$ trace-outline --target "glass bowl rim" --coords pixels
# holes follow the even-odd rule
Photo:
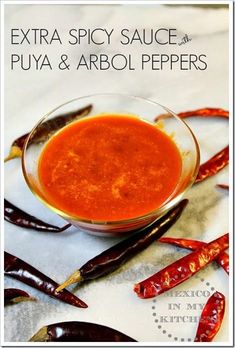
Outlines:
[[[183,120],[176,114],[168,108],[157,102],[143,97],[132,95],[117,93],[96,93],[74,98],[66,102],[61,104],[50,111],[43,116],[36,124],[29,133],[24,143],[21,160],[21,164],[24,178],[28,186],[34,195],[45,205],[51,210],[66,220],[80,222],[85,224],[96,225],[104,225],[108,226],[123,225],[149,219],[156,217],[157,218],[161,216],[165,212],[174,206],[191,186],[192,186],[196,178],[199,169],[200,163],[200,150],[199,145],[195,136],[188,124]],[[44,199],[38,192],[36,192],[28,177],[27,170],[26,159],[27,151],[27,147],[30,139],[32,135],[40,124],[41,124],[56,111],[65,106],[76,101],[77,101],[92,97],[122,97],[130,99],[136,100],[150,104],[154,106],[159,106],[172,115],[185,127],[190,134],[194,143],[195,147],[196,157],[196,161],[192,176],[191,176],[189,181],[183,191],[176,195],[172,200],[166,201],[166,203],[159,207],[143,215],[132,218],[120,220],[106,221],[108,220],[96,220],[88,219],[77,216],[72,215],[65,212],[55,207]]]

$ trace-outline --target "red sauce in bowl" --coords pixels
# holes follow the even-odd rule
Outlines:
[[[67,126],[57,133],[47,142],[40,156],[38,167],[38,173],[40,182],[48,203],[70,215],[80,218],[98,221],[114,221],[130,219],[144,215],[158,208],[166,202],[173,193],[181,176],[182,162],[180,152],[172,139],[162,131],[151,124],[131,116],[114,114],[101,116],[90,117],[76,122]]]

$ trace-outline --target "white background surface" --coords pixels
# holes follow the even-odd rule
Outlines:
[[[55,107],[73,98],[94,93],[117,92],[145,97],[159,102],[176,112],[205,107],[221,107],[228,110],[228,9],[204,9],[190,6],[124,5],[91,5],[6,5],[5,10],[5,82],[4,143],[6,155],[13,140],[29,130],[42,116]],[[186,303],[206,303],[206,298],[191,297],[183,298],[160,296],[155,301],[138,299],[132,290],[134,284],[189,252],[170,246],[155,243],[112,275],[77,288],[75,293],[89,305],[88,309],[79,309],[56,301],[21,283],[5,277],[5,287],[18,287],[26,290],[39,299],[34,303],[26,302],[5,309],[5,342],[27,341],[41,326],[55,322],[69,320],[81,320],[99,323],[115,328],[142,342],[170,342],[193,340],[197,325],[188,323],[163,323],[160,329],[155,321],[162,315],[199,315],[201,310],[185,311]],[[193,40],[188,44],[178,47],[152,45],[146,49],[138,45],[125,47],[124,53],[130,50],[133,56],[141,53],[145,50],[151,53],[202,53],[207,55],[208,68],[204,71],[180,71],[176,70],[150,71],[65,71],[53,70],[31,71],[10,70],[10,53],[47,53],[55,57],[65,52],[73,57],[81,53],[117,53],[121,50],[116,41],[109,47],[98,48],[94,46],[68,47],[24,45],[12,47],[10,43],[10,28],[37,28],[58,29],[63,36],[70,28],[101,27],[120,29],[124,27],[131,29],[170,27],[176,28],[179,36],[187,33]],[[18,228],[5,222],[5,250],[25,260],[57,281],[62,282],[72,272],[89,259],[116,242],[118,239],[95,237],[84,233],[73,228],[60,235],[47,234]],[[215,183],[228,183],[228,167],[214,177],[192,188],[186,195],[190,201],[182,217],[166,235],[209,241],[225,233],[228,229],[228,193],[215,189]],[[46,209],[32,194],[24,182],[19,159],[5,164],[5,197],[23,209],[50,223],[62,226],[63,220]],[[228,126],[225,120],[217,119],[204,120],[194,119],[188,121],[198,138],[201,148],[201,161],[205,161],[228,143]],[[179,286],[176,290],[204,290],[212,292],[211,287],[223,292],[228,300],[228,276],[214,264],[200,272],[199,276]],[[228,341],[228,310],[225,319],[215,341]],[[182,312],[176,314],[169,310],[169,303],[181,303]]]

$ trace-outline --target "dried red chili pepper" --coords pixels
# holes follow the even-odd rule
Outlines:
[[[20,289],[14,288],[6,288],[8,289],[4,289],[4,305],[13,304],[25,301],[34,301],[35,299],[36,298],[31,297],[28,293]]]
[[[81,281],[89,280],[97,278],[112,272],[139,252],[146,248],[154,241],[159,238],[177,221],[189,200],[184,199],[180,202],[163,216],[153,223],[145,228],[106,250],[89,261],[76,271],[61,285],[56,290],[60,291],[71,284]]]
[[[160,271],[150,277],[139,283],[134,286],[134,290],[140,298],[148,298],[156,296],[174,287],[188,279],[204,267],[217,258],[219,254],[229,247],[229,239],[228,233],[207,244],[169,265]]]
[[[200,166],[199,170],[195,183],[201,182],[209,177],[214,175],[224,168],[228,163],[229,161],[229,146],[226,146],[225,148],[220,151],[206,162],[201,165]]]
[[[33,140],[29,143],[37,143],[46,140],[51,133],[56,131],[70,122],[75,120],[80,117],[84,117],[84,116],[88,115],[92,108],[92,104],[85,107],[72,112],[60,115],[42,123],[35,132]],[[18,138],[12,143],[9,155],[5,158],[4,163],[14,158],[22,156],[22,152],[25,141],[29,134],[30,133],[26,133]]]
[[[194,117],[196,116],[209,118],[210,117],[218,117],[229,118],[229,111],[225,110],[221,108],[202,108],[200,109],[189,111],[177,113],[180,118]]]
[[[98,324],[87,322],[70,321],[66,322],[55,323],[41,328],[29,341],[32,342],[137,342],[134,339],[112,328]]]
[[[216,187],[226,190],[229,190],[229,185],[225,184],[217,184]]]
[[[47,232],[51,232],[56,233],[61,232],[67,229],[72,225],[68,224],[62,227],[58,227],[47,223],[25,212],[8,201],[8,200],[4,199],[4,219],[10,223],[17,225],[17,226],[29,229],[33,229],[38,231]]]
[[[177,114],[180,118],[197,117],[195,116],[208,118],[212,117],[216,117],[229,118],[229,111],[227,111],[221,108],[203,108],[191,111],[181,112]],[[156,121],[160,119],[168,118],[171,116],[168,114],[163,114],[156,117]]]
[[[167,243],[181,247],[191,250],[196,250],[199,248],[204,245],[207,245],[207,243],[200,241],[193,240],[180,238],[163,237],[159,239],[159,242],[166,243]],[[221,252],[217,258],[214,260],[227,272],[225,273],[229,274],[229,255],[225,252]]]
[[[200,319],[195,339],[195,342],[211,342],[219,330],[221,326],[224,315],[225,307],[225,298],[223,294],[219,292],[215,292],[209,299],[203,309]]]
[[[56,292],[56,288],[60,285],[58,284],[47,276],[35,268],[19,258],[8,253],[4,251],[4,274],[11,277],[16,279],[56,299],[74,306],[79,307],[85,308],[88,306],[84,302],[71,293],[66,290],[61,293]]]

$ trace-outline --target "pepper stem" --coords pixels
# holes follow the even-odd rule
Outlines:
[[[164,113],[166,114],[161,114],[156,117],[155,120],[156,121],[169,118],[170,116],[170,114],[168,113]]]
[[[29,342],[45,342],[49,341],[50,336],[48,335],[47,331],[48,327],[46,326],[45,326],[41,328],[35,335],[30,338]]]
[[[21,296],[17,297],[11,300],[10,302],[13,303],[18,303],[28,301],[36,301],[37,299],[33,297],[32,297]]]
[[[61,232],[67,229],[73,225],[69,224],[71,223],[67,224],[64,226],[58,229],[60,229],[60,233]]]
[[[9,154],[4,160],[4,162],[6,162],[10,160],[15,158],[23,156],[22,155],[22,150],[17,146],[13,145],[10,150]]]
[[[70,276],[65,282],[58,287],[56,289],[57,292],[60,292],[61,291],[68,286],[74,283],[78,282],[82,280],[82,278],[81,274],[79,270],[76,271],[72,274]]]

